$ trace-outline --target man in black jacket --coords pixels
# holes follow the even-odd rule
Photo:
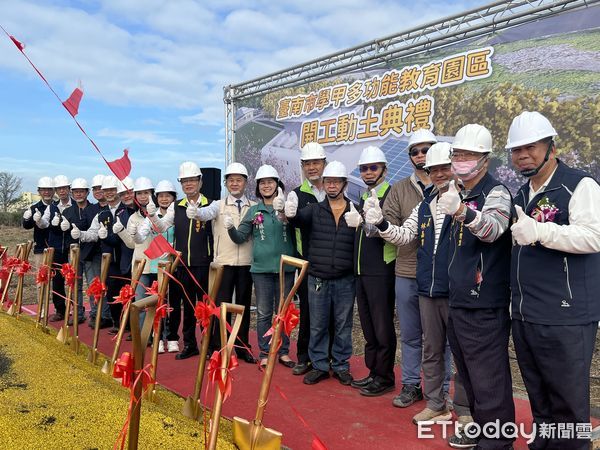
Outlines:
[[[48,229],[40,227],[42,217],[47,207],[52,203],[54,192],[54,183],[52,177],[43,177],[39,179],[37,186],[39,194],[41,198],[40,200],[26,209],[23,215],[22,226],[26,229],[33,229],[34,250],[34,264],[37,269],[41,266],[43,250],[48,247]]]
[[[333,161],[327,165],[323,173],[323,182],[327,196],[322,202],[311,204],[297,212],[298,198],[294,192],[290,193],[285,204],[285,215],[289,218],[292,225],[304,227],[309,230],[308,257],[309,262],[308,293],[310,316],[310,331],[309,354],[314,368],[304,376],[304,384],[314,384],[329,377],[330,364],[334,376],[344,385],[350,385],[352,377],[349,371],[349,359],[352,353],[352,322],[355,291],[355,282],[353,272],[354,237],[355,229],[348,226],[344,215],[355,208],[344,195],[347,182],[347,170],[341,162]],[[329,326],[331,314],[335,323],[331,364],[328,353],[329,341]]]

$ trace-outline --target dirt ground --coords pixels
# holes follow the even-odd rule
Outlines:
[[[600,418],[600,356],[599,352],[600,346],[600,333],[596,339],[596,345],[592,362],[591,371],[591,386],[590,393],[591,397],[592,415]],[[0,245],[8,246],[10,254],[12,255],[16,244],[31,239],[31,231],[10,227],[0,226]],[[511,340],[509,347],[509,355],[511,363],[513,378],[513,390],[515,395],[526,398],[527,394],[520,374]],[[357,308],[355,306],[354,315],[353,338],[353,351],[355,355],[364,355],[364,341],[358,316]],[[24,295],[24,303],[35,303],[36,299],[35,288],[33,277],[27,277],[25,282]],[[255,329],[255,311],[252,311],[251,316],[252,321],[251,326]],[[401,356],[399,345],[396,355],[396,362],[399,363]],[[396,331],[399,338],[399,332],[398,323],[396,319]]]

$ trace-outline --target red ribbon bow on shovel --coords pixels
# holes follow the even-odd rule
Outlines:
[[[105,284],[100,281],[100,277],[96,276],[92,281],[88,287],[86,294],[89,297],[93,297],[96,305],[104,295],[107,289]]]
[[[220,315],[220,308],[216,306],[214,302],[208,295],[203,295],[203,302],[198,302],[195,307],[195,316],[198,322],[205,331],[209,325],[211,316],[215,316],[218,318]]]
[[[65,285],[72,288],[74,286],[76,277],[76,273],[73,267],[68,263],[64,263],[61,267],[61,273],[64,279]]]
[[[238,361],[236,356],[233,352],[230,356],[229,364],[227,369],[223,369],[221,366],[222,362],[222,352],[218,351],[214,351],[209,361],[209,367],[208,369],[209,379],[213,385],[217,383],[223,397],[223,402],[231,395],[232,385],[232,377],[230,372],[239,366]],[[228,376],[224,376],[226,372]]]
[[[50,270],[49,266],[45,265],[41,265],[43,266],[40,266],[36,275],[36,284],[40,285],[41,284],[46,284],[49,282]]]
[[[135,294],[131,286],[132,285],[127,284],[121,288],[119,295],[115,297],[112,297],[115,299],[114,302],[111,302],[112,304],[121,303],[124,307],[128,305],[128,304],[135,296]]]

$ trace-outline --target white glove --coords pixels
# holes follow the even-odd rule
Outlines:
[[[68,231],[71,225],[69,221],[63,216],[61,216],[60,229],[64,232]]]
[[[25,220],[29,220],[32,218],[33,214],[30,207],[29,207],[24,211],[23,215],[23,219]]]
[[[228,230],[234,227],[234,222],[232,217],[228,214],[224,214],[223,217],[223,223],[224,227]]]
[[[51,224],[53,226],[58,226],[60,221],[60,218],[58,214],[56,213],[54,213],[54,215],[52,219]]]
[[[186,215],[188,219],[193,220],[197,219],[198,209],[196,202],[188,201],[188,205],[186,209]]]
[[[106,239],[108,235],[108,233],[107,229],[103,223],[101,221],[100,226],[100,227],[98,231],[98,237],[101,239]]]
[[[33,220],[37,223],[41,222],[42,214],[39,209],[36,208],[35,212],[33,215]]]
[[[296,192],[292,191],[288,194],[284,207],[285,217],[292,218],[296,216],[298,207],[298,198]]]
[[[133,237],[134,236],[137,234],[138,227],[138,223],[135,222],[130,220],[128,223],[127,228],[128,233]],[[114,227],[113,230],[114,232]]]
[[[344,214],[344,218],[348,226],[354,228],[359,227],[362,222],[362,217],[359,212],[355,209],[354,205],[351,201],[350,204],[350,211]]]
[[[518,245],[524,246],[534,243],[540,240],[539,236],[538,223],[536,220],[526,214],[521,207],[517,205],[515,209],[517,213],[517,222],[512,225],[511,228],[512,235]]]
[[[285,198],[282,190],[279,186],[277,196],[273,199],[273,203],[272,205],[275,211],[279,212],[284,211],[285,205]]]
[[[449,182],[448,190],[443,194],[442,194],[438,201],[438,205],[439,209],[442,214],[450,215],[454,215],[459,209],[461,204],[461,200],[458,192],[455,186],[455,181],[453,180]]]
[[[377,194],[376,189],[372,189],[370,193],[371,194],[365,201],[363,207],[363,211],[366,212],[372,208],[377,207],[379,207],[379,199]]]
[[[124,228],[123,224],[121,222],[119,217],[117,215],[116,222],[113,224],[112,229],[113,233],[116,234],[117,234],[123,230]]]
[[[151,198],[149,202],[146,206],[146,211],[149,216],[153,216],[156,215],[157,211],[157,208],[152,199]]]
[[[80,239],[81,235],[81,229],[80,231],[76,225],[77,224],[73,224],[71,231],[71,236],[72,238],[77,240]]]
[[[378,202],[375,206],[367,210],[365,214],[365,223],[372,225],[377,225],[381,223],[384,219],[381,207]]]

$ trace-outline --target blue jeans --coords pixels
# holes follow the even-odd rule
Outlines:
[[[273,313],[277,312],[280,300],[279,285],[279,273],[252,273],[256,296],[257,312],[257,330],[260,353],[260,358],[267,358],[269,351],[271,336],[264,337],[264,334],[272,327]],[[281,337],[281,346],[278,353],[281,356],[287,355],[289,351],[289,337],[282,332]],[[291,290],[294,280],[294,272],[285,272],[285,285],[284,290],[286,295]]]
[[[83,295],[84,291],[90,284],[95,277],[100,276],[101,268],[101,254],[97,253],[91,261],[81,261],[79,269],[80,275],[84,273],[86,282],[85,289],[83,283],[83,278],[80,282],[80,287],[78,296],[79,312],[79,317],[81,318],[84,312],[83,301]],[[103,300],[102,313],[101,317],[104,319],[111,320],[110,308],[105,297]],[[97,306],[93,297],[89,297],[90,311],[90,320],[95,320],[97,310]]]
[[[332,351],[333,360],[331,366],[333,372],[340,372],[349,370],[349,359],[352,354],[352,335],[353,309],[355,297],[355,280],[353,275],[328,280],[324,280],[308,275],[308,294],[310,321],[309,355],[314,368],[328,373],[330,367],[329,354],[329,333],[330,315],[333,314],[334,332]]]
[[[397,276],[395,285],[396,303],[396,312],[399,322],[401,346],[401,379],[402,384],[421,385],[422,343],[422,331],[418,292],[416,279]],[[452,375],[452,356],[447,343],[446,345],[445,356],[445,362],[446,374],[443,386],[444,393],[448,393],[450,382]]]

